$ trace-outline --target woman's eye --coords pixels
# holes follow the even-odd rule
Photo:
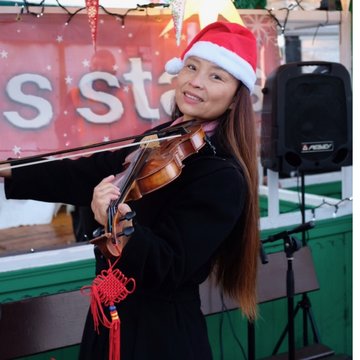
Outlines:
[[[196,69],[195,65],[191,64],[189,64],[188,63],[187,68],[191,70],[196,70]]]
[[[222,80],[222,77],[217,74],[214,74],[212,75],[213,79],[218,80]]]

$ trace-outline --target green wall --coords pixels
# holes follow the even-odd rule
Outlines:
[[[329,220],[316,222],[315,228],[311,230],[311,236],[308,240],[308,245],[311,249],[314,261],[320,289],[308,294],[310,299],[316,324],[318,328],[322,343],[328,346],[338,353],[352,354],[352,215]],[[16,301],[29,297],[39,296],[78,289],[83,285],[87,285],[91,283],[94,271],[94,260],[87,260],[73,263],[5,273],[0,274],[1,289],[0,294],[0,302]],[[207,317],[209,335],[215,359],[231,360],[247,358],[247,322],[236,309],[227,313],[212,315]],[[270,356],[281,333],[287,322],[287,304],[286,299],[281,299],[259,305],[259,317],[255,324],[256,342],[256,359]],[[76,359],[78,346],[60,349],[40,355],[28,357],[37,360],[48,359],[52,356],[58,360],[67,360]],[[302,315],[298,314],[295,319],[296,347],[302,347]],[[284,250],[281,242],[266,244],[267,253]],[[285,339],[279,352],[287,351],[287,339]],[[262,233],[263,239],[276,231]],[[295,306],[301,298],[298,294],[295,298]],[[312,333],[309,328],[309,341],[312,342]]]

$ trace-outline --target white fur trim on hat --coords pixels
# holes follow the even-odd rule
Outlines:
[[[208,61],[212,62],[228,72],[236,78],[241,81],[252,91],[256,80],[256,75],[251,65],[237,54],[231,51],[224,47],[218,45],[214,43],[206,41],[197,41],[191,48],[184,56],[184,61],[191,56],[196,56]]]
[[[165,66],[165,70],[170,74],[178,74],[182,69],[187,58],[191,56],[195,56],[214,63],[229,73],[237,79],[243,82],[246,87],[252,92],[256,81],[256,74],[252,66],[246,61],[233,52],[224,47],[218,45],[207,41],[199,41],[194,44],[184,56],[184,60],[182,61],[178,58],[174,58],[168,61]]]

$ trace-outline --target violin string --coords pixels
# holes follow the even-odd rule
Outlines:
[[[119,204],[123,202],[129,193],[132,184],[138,174],[139,171],[146,160],[145,154],[147,149],[147,147],[143,149],[142,150],[132,165],[126,182],[122,189],[121,188],[122,191],[120,195],[117,199],[111,201],[111,203],[114,209],[115,214],[116,212]]]
[[[108,209],[108,231],[111,232],[112,232],[112,220],[114,216],[114,207],[110,204],[109,208]]]
[[[113,230],[113,220],[117,212],[118,205],[124,201],[129,192],[134,181],[146,158],[144,155],[149,147],[149,143],[147,143],[145,148],[140,148],[141,150],[137,156],[136,156],[128,170],[130,170],[126,181],[124,186],[122,187],[120,196],[116,200],[111,200],[108,210],[108,228],[111,233]]]

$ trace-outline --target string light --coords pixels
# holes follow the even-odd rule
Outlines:
[[[266,9],[270,17],[275,21],[281,32],[278,36],[278,45],[280,53],[280,57],[285,61],[285,32],[288,19],[290,12],[290,4],[289,7],[278,9],[281,10],[285,10],[286,12],[285,18],[283,24],[281,24],[277,17],[273,14],[273,9]]]
[[[21,17],[24,13],[32,15],[38,18],[42,16],[44,16],[43,15],[45,11],[45,4],[44,6],[45,0],[43,0],[38,4],[31,3],[26,0],[23,0],[23,4],[21,7],[20,13],[17,15],[16,20],[21,20]],[[35,7],[33,6],[37,7],[41,7],[41,8],[40,12],[37,13],[30,10],[30,7]]]
[[[164,7],[169,7],[169,4],[163,3],[151,3],[147,4],[138,5],[140,4],[138,4],[136,8],[131,8],[127,9],[125,13],[123,14],[114,13],[107,10],[104,6],[100,5],[99,6],[106,14],[114,17],[120,19],[122,29],[123,28],[125,28],[125,19],[128,14],[133,11],[146,11],[146,9],[150,8],[161,7],[166,8]],[[61,4],[59,0],[56,0],[57,3],[59,7],[63,9],[69,16],[68,20],[66,21],[65,25],[68,25],[74,16],[78,14],[80,12],[86,9],[86,7],[82,7],[77,9],[75,12],[71,13],[65,6]]]
[[[145,11],[149,8],[161,7],[165,8],[171,6],[166,3],[147,3],[149,4],[145,4],[139,5],[138,3],[136,8],[127,9],[125,13],[123,14],[114,13],[107,10],[104,6],[100,5],[99,6],[106,14],[114,17],[120,19],[121,23],[121,27],[124,28],[125,26],[125,19],[129,12],[136,11]],[[16,20],[21,20],[21,16],[25,13],[25,14],[29,14],[37,17],[38,18],[45,14],[45,0],[43,0],[37,4],[28,2],[27,0],[23,0],[23,4],[21,7],[20,11],[17,15]],[[65,25],[69,25],[73,17],[82,11],[86,9],[86,7],[82,7],[71,13],[59,0],[56,0],[57,5],[66,12],[69,16],[68,20],[66,21]],[[40,12],[35,12],[30,10],[30,7],[41,7]]]
[[[23,0],[27,13],[37,17],[43,16],[45,8],[44,4],[45,0],[43,0],[38,4],[36,5],[41,6],[41,10],[40,13],[36,13],[29,10],[29,6],[35,5],[31,3],[26,2],[28,1],[27,0]]]
[[[107,14],[111,16],[113,16],[120,19],[121,21],[121,27],[124,28],[125,28],[125,19],[129,12],[134,11],[143,11],[145,10],[141,8],[140,9],[138,5],[137,8],[131,8],[126,10],[125,14],[120,14],[109,12],[107,9],[100,5],[100,8]]]
[[[168,7],[171,5],[167,3],[150,3],[146,4],[140,5],[138,3],[137,8],[143,8],[143,9],[159,7]]]
[[[24,6],[21,6],[21,10],[20,11],[17,15],[16,17],[16,21],[20,21],[21,20],[21,16],[23,15],[24,10]]]
[[[280,34],[278,36],[278,45],[280,53],[281,59],[285,60],[285,35],[286,27],[288,20],[290,12],[295,9],[298,8],[305,11],[305,8],[301,4],[303,0],[295,0],[295,3],[290,4],[286,7],[280,8],[277,10],[285,10],[286,12],[285,19],[282,25],[279,19],[273,14],[274,8],[266,9],[269,15],[276,23],[280,30]],[[327,10],[326,12],[326,21],[323,23],[319,23],[316,28],[313,39],[313,44],[320,28],[329,25],[329,15]]]
[[[333,219],[337,217],[337,213],[341,204],[347,201],[352,201],[353,199],[352,197],[348,197],[343,199],[335,203],[331,203],[327,201],[323,200],[319,205],[311,209],[312,216],[312,220],[315,220],[316,217],[315,216],[316,209],[317,209],[324,206],[329,206],[334,207],[334,211],[332,215]]]
[[[328,25],[329,21],[329,15],[327,10],[326,13],[326,21],[327,22],[323,23],[318,24],[318,25],[314,34],[314,36],[312,42],[314,44],[316,38],[319,30],[320,28]]]
[[[289,15],[291,11],[297,8],[300,8],[301,10],[305,10],[301,5],[302,0],[295,0],[295,3],[290,4],[286,7],[281,8],[278,10],[285,10],[286,12],[285,18],[283,24],[281,24],[278,18],[274,15],[273,10],[275,9],[266,9],[270,17],[275,21],[277,25],[280,29],[280,33],[278,36],[278,45],[281,59],[285,62],[285,36],[286,26],[288,21]],[[327,24],[319,24],[318,29],[320,26],[324,26]]]
[[[295,0],[296,4],[297,5],[293,7],[299,6],[298,7],[302,10],[306,10],[301,6],[301,3],[303,0],[298,1],[300,0]]]

